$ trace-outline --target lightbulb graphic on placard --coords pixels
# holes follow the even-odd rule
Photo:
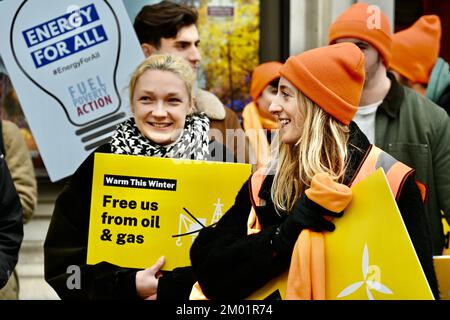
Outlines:
[[[109,138],[104,136],[113,131],[117,123],[123,120],[125,113],[120,108],[122,103],[116,81],[118,61],[120,55],[121,35],[119,23],[115,13],[107,1],[55,1],[52,9],[48,16],[34,15],[42,5],[39,0],[30,0],[22,2],[13,19],[10,36],[12,52],[17,64],[29,80],[54,99],[58,106],[57,112],[64,112],[67,119],[74,127],[75,134],[79,136],[86,150],[90,150],[103,143]]]

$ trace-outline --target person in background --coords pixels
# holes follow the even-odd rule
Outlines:
[[[16,190],[19,195],[23,209],[23,222],[27,223],[32,217],[37,204],[37,183],[35,173],[31,156],[25,140],[18,126],[11,121],[1,119],[0,127],[0,150],[4,156],[14,182]],[[4,102],[7,95],[15,96],[14,88],[3,90],[4,85],[0,85],[0,106],[4,111]],[[0,83],[10,83],[9,77],[0,56]]]
[[[200,39],[197,27],[198,13],[194,8],[168,1],[163,1],[157,4],[144,6],[137,15],[134,21],[134,28],[144,54],[147,57],[153,54],[172,54],[180,56],[187,60],[197,74],[201,61],[201,55],[199,49]],[[198,111],[205,113],[210,120],[210,138],[215,139],[220,143],[225,145],[233,154],[234,158],[237,162],[249,163],[250,159],[248,142],[237,115],[220,101],[215,95],[196,86],[195,91],[195,106]]]
[[[253,150],[253,154],[257,157],[256,161],[257,169],[268,163],[270,155],[270,145],[272,138],[273,130],[278,127],[275,117],[269,111],[269,107],[273,99],[277,94],[279,78],[279,70],[282,66],[281,62],[271,61],[259,65],[253,70],[250,89],[250,94],[253,101],[246,105],[242,113],[243,121],[243,126],[251,146]]]
[[[140,64],[132,75],[129,86],[132,117],[118,126],[110,141],[96,149],[82,164],[70,179],[57,199],[44,245],[45,279],[55,290],[62,299],[187,299],[194,282],[194,278],[190,267],[183,267],[159,276],[159,272],[164,264],[163,256],[152,266],[144,270],[124,268],[105,262],[92,265],[86,265],[91,199],[94,159],[95,153],[102,153],[198,160],[222,161],[228,158],[224,147],[215,141],[210,141],[208,136],[209,120],[205,114],[195,110],[193,102],[194,98],[195,74],[187,62],[180,57],[171,55],[152,55]],[[69,276],[66,269],[72,265],[80,266],[81,272],[81,289],[71,289],[65,284]]]
[[[390,183],[398,178],[402,181],[393,191],[401,214],[433,293],[438,297],[437,283],[433,267],[431,247],[422,198],[414,178],[414,170],[397,161],[389,155],[371,144],[352,119],[357,110],[365,78],[364,65],[364,56],[355,44],[345,43],[313,49],[289,58],[280,71],[281,76],[277,94],[269,109],[277,118],[280,126],[278,158],[252,175],[239,191],[234,204],[215,226],[202,229],[192,245],[190,253],[192,266],[198,280],[191,294],[191,299],[243,299],[283,272],[289,270],[286,299],[325,299],[325,276],[322,272],[325,268],[323,232],[330,232],[336,229],[330,217],[339,217],[352,199],[351,186],[369,175],[377,169],[376,162],[383,167]],[[298,270],[305,281],[298,281]]]
[[[3,155],[0,152],[0,289],[4,287],[7,283],[12,274],[18,260],[18,255],[23,238],[22,208],[19,197],[15,189],[11,176]]]
[[[425,15],[418,19],[411,27],[396,33],[392,37],[392,55],[390,67],[399,82],[417,91],[445,109],[448,115],[450,113],[450,72],[449,65],[444,59],[439,57],[441,36],[442,31],[440,18],[436,15]]]
[[[35,177],[35,173],[30,153],[23,137],[17,125],[10,121],[0,120],[0,150],[3,154],[8,167],[16,190],[19,196],[23,211],[23,224],[27,223],[33,215],[37,202],[37,182]],[[19,299],[19,280],[16,270],[13,274],[4,288],[0,290],[0,299],[9,300],[15,300]],[[3,68],[0,65],[0,73],[1,81],[9,81],[8,77]],[[3,92],[0,92],[0,97],[3,97]],[[2,90],[2,86],[0,86],[0,91]]]
[[[442,254],[445,244],[445,239],[441,215],[442,210],[448,222],[450,219],[450,169],[450,137],[450,120],[445,111],[430,100],[414,91],[398,83],[394,75],[387,71],[391,61],[391,47],[392,43],[391,28],[387,16],[380,10],[380,25],[374,28],[367,23],[373,14],[367,3],[358,3],[353,5],[338,16],[331,26],[329,32],[329,44],[345,42],[351,42],[357,45],[365,55],[365,64],[366,78],[360,102],[354,120],[372,143],[384,150],[400,161],[416,170],[416,178],[427,187],[422,187],[422,191],[426,196],[426,205],[425,209],[428,225],[431,231],[433,250],[434,255]]]
[[[0,126],[2,135],[4,150],[4,155],[14,183],[16,190],[19,195],[23,209],[23,222],[25,223],[29,222],[33,215],[37,204],[37,182],[31,157],[25,141],[17,125],[10,121],[2,120]]]

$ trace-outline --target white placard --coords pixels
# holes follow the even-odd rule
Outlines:
[[[24,112],[51,180],[56,181],[72,174],[90,152],[109,138],[116,125],[130,116],[127,86],[132,72],[144,58],[143,54],[129,18],[121,0],[94,1],[80,0],[33,0],[17,1],[9,0],[0,3],[0,52],[17,93]]]

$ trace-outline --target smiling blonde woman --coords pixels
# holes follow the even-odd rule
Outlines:
[[[55,290],[62,299],[157,299],[177,299],[188,298],[194,280],[190,267],[178,268],[159,277],[159,271],[164,263],[164,259],[160,259],[152,266],[144,270],[122,268],[105,262],[94,265],[86,265],[87,245],[91,199],[94,153],[109,153],[142,156],[219,161],[232,158],[223,145],[210,141],[208,135],[209,121],[205,114],[196,112],[193,106],[193,90],[195,78],[192,68],[183,58],[169,55],[156,55],[148,58],[139,65],[130,80],[130,99],[133,116],[118,126],[109,142],[101,146],[91,154],[77,170],[57,199],[44,246],[45,260],[45,279]],[[68,267],[76,264],[81,270],[81,288],[70,290],[66,284],[71,273],[67,273]]]
[[[384,169],[406,226],[433,293],[438,297],[436,279],[433,267],[430,237],[420,191],[414,179],[414,170],[399,162],[389,155],[371,144],[352,119],[357,110],[365,78],[363,53],[355,44],[344,43],[314,49],[288,59],[280,70],[281,77],[277,94],[269,109],[277,118],[280,125],[278,155],[268,166],[257,171],[244,185],[238,194],[234,205],[213,228],[209,227],[202,230],[194,242],[190,253],[193,269],[198,280],[191,294],[192,299],[244,299],[284,271],[289,271],[286,295],[287,299],[325,299],[325,269],[323,232],[333,232],[335,228],[331,218],[340,217],[352,198],[351,186],[366,177],[380,167]]]

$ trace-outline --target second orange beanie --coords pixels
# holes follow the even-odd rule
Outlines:
[[[416,83],[428,84],[430,75],[433,68],[439,55],[441,35],[441,23],[438,15],[426,15],[417,20],[412,26],[393,35],[392,56],[390,67],[413,82]]]
[[[250,94],[253,100],[255,102],[262,93],[266,86],[270,84],[274,80],[280,77],[279,70],[283,64],[274,60],[270,62],[263,63],[254,68],[251,81]]]
[[[289,58],[281,69],[280,74],[289,81],[306,96],[324,110],[342,123],[348,125],[352,119],[357,110],[363,87],[365,78],[364,63],[364,55],[360,49],[353,43],[342,43],[333,45],[317,48]]]
[[[377,49],[383,58],[384,66],[389,66],[391,55],[391,47],[392,43],[391,34],[391,28],[388,17],[376,6],[369,6],[369,4],[363,3],[356,3],[339,15],[331,26],[329,32],[329,44],[334,44],[338,39],[347,38],[356,38],[367,42]]]

